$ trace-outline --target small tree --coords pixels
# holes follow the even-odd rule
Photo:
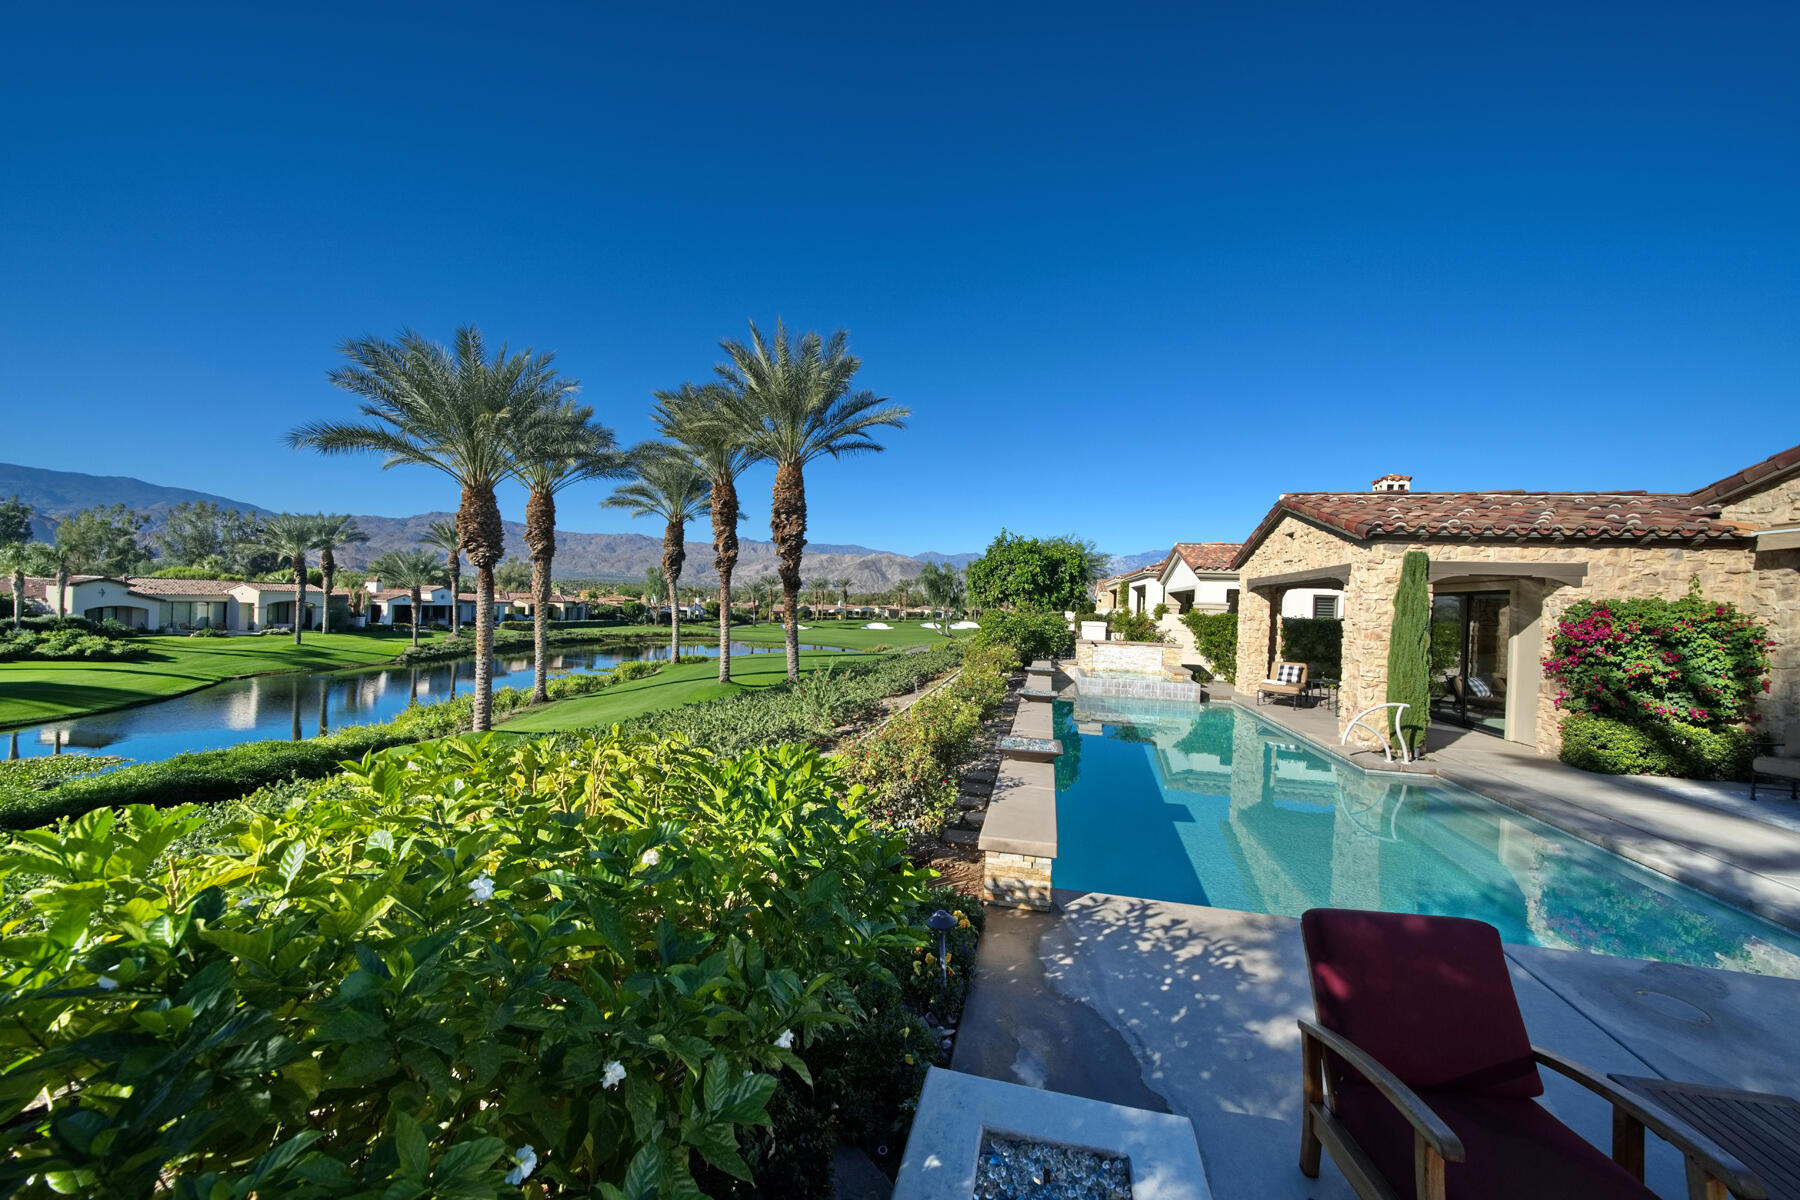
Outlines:
[[[1429,724],[1429,642],[1431,601],[1428,580],[1428,558],[1422,551],[1408,551],[1403,558],[1401,579],[1396,592],[1387,668],[1387,702],[1409,705],[1398,722],[1413,757],[1423,751],[1425,734]]]
[[[1088,543],[1069,537],[1038,539],[1018,537],[1003,529],[981,557],[969,563],[965,571],[970,604],[979,609],[1015,608],[1060,611],[1087,607],[1091,585],[1097,577],[1101,558]]]

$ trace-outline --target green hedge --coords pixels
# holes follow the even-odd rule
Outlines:
[[[1577,713],[1563,721],[1560,758],[1566,764],[1597,773],[1620,775],[1651,774],[1706,780],[1747,780],[1754,751],[1752,736],[1742,729],[1711,730],[1674,721],[1647,728],[1595,715]]]
[[[1309,678],[1326,678],[1341,679],[1341,654],[1343,623],[1339,618],[1284,618],[1282,623],[1281,658],[1286,661],[1307,663],[1310,667]]]
[[[1215,677],[1227,683],[1234,683],[1238,645],[1238,614],[1230,612],[1211,613],[1195,610],[1182,615],[1182,620],[1194,637],[1197,650],[1210,664]]]
[[[982,646],[1005,644],[1012,646],[1022,660],[1027,663],[1042,658],[1066,656],[1072,653],[1075,634],[1061,613],[1032,611],[995,611],[982,614],[981,628],[973,637],[974,644]]]

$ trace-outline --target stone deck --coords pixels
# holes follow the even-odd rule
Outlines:
[[[1213,1194],[1289,1200],[1349,1200],[1352,1192],[1329,1161],[1316,1182],[1296,1169],[1300,1104],[1297,1017],[1311,1014],[1311,998],[1295,919],[1086,893],[1058,892],[1059,914],[991,909],[973,989],[958,1035],[953,1069],[1112,1102],[1179,1113],[1193,1122]],[[1800,1057],[1800,981],[1509,945],[1514,983],[1533,1041],[1601,1071],[1661,1076],[1791,1094]],[[1610,1146],[1610,1108],[1575,1085],[1546,1072],[1546,1106],[1597,1146]],[[1679,1156],[1653,1137],[1649,1141],[1649,1186],[1671,1200],[1685,1195]]]

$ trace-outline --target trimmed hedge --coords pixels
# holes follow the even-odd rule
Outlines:
[[[1025,663],[1042,658],[1066,656],[1073,652],[1074,634],[1062,613],[1033,611],[996,611],[983,614],[980,628],[972,639],[977,646],[1010,645]]]
[[[1341,654],[1343,621],[1335,618],[1284,618],[1282,624],[1282,659],[1307,663],[1311,669],[1309,678],[1341,678]]]
[[[1670,720],[1659,726],[1643,727],[1596,715],[1578,713],[1563,721],[1560,757],[1564,763],[1585,770],[1613,775],[1648,774],[1704,780],[1748,780],[1755,744],[1749,732],[1740,728],[1714,730]]]
[[[1193,635],[1198,653],[1207,660],[1215,677],[1226,683],[1234,683],[1238,643],[1238,614],[1230,612],[1209,613],[1193,610],[1183,615],[1181,619]]]

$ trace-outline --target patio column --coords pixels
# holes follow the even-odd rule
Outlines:
[[[1247,691],[1253,696],[1256,682],[1267,677],[1272,662],[1277,640],[1275,619],[1278,613],[1278,597],[1272,605],[1270,591],[1246,587],[1240,591],[1236,677],[1236,687],[1241,694]]]
[[[1352,565],[1345,585],[1339,718],[1340,735],[1359,711],[1386,700],[1388,655],[1396,592],[1401,572],[1401,554],[1363,557]],[[1366,743],[1373,744],[1372,738],[1363,738]]]

